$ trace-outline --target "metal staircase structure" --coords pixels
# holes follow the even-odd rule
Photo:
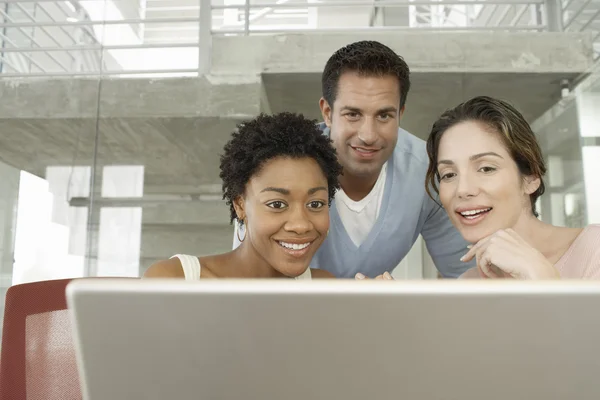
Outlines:
[[[592,32],[596,60],[600,55],[600,1],[596,0],[561,0],[560,4],[562,17],[562,30],[569,32]]]
[[[0,72],[12,76],[35,74],[39,76],[47,75],[92,74],[96,72],[112,74],[136,73],[135,63],[124,61],[127,52],[141,59],[147,54],[155,54],[162,48],[185,60],[181,73],[192,74],[198,48],[204,45],[207,33],[212,36],[302,32],[350,32],[387,30],[494,31],[547,31],[544,15],[547,0],[321,0],[211,0],[187,0],[105,0],[97,1],[5,0],[0,2]],[[569,0],[564,5],[565,30],[597,30],[598,0]],[[368,14],[388,13],[392,10],[404,10],[410,18],[393,21],[379,27]],[[201,2],[211,12],[201,13]],[[210,21],[210,30],[203,22]],[[166,71],[167,66],[157,67]]]

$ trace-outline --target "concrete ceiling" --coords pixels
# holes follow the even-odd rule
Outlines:
[[[195,193],[200,186],[218,182],[219,158],[223,147],[237,123],[234,119],[197,118],[105,118],[100,121],[97,160],[97,165],[143,165],[145,169],[145,192],[156,192],[157,188],[163,188],[172,193]],[[44,178],[47,166],[91,165],[94,157],[95,121],[88,119],[0,119],[0,159],[11,165]]]
[[[235,117],[183,116],[179,117],[137,115],[133,117],[111,116],[100,118],[97,165],[143,165],[145,169],[145,193],[197,193],[202,185],[218,183],[219,159],[222,149],[240,119]],[[551,107],[559,98],[559,82],[566,74],[516,74],[482,73],[478,74],[448,73],[413,73],[407,108],[401,123],[403,127],[421,138],[425,138],[434,120],[446,109],[477,94],[495,96],[511,101],[531,121]],[[18,118],[0,118],[0,159],[11,165],[43,177],[47,166],[91,165],[93,160],[96,123],[93,118],[41,118],[22,117]],[[301,112],[312,118],[319,119],[320,73],[304,74],[263,74],[263,86],[272,112],[289,111]],[[130,108],[136,102],[129,102]]]
[[[319,120],[320,72],[333,51],[357,39],[356,33],[319,35],[312,33],[213,38],[210,74],[196,78],[148,79],[105,79],[100,86],[95,79],[24,79],[0,81],[0,160],[43,177],[47,166],[91,165],[94,155],[96,116],[100,114],[97,165],[145,165],[145,193],[196,193],[201,185],[218,183],[219,154],[237,122],[255,115],[261,110],[301,112]],[[369,32],[360,35],[362,39],[380,40],[405,57],[412,70],[412,85],[402,126],[419,137],[425,138],[433,121],[446,109],[476,95],[491,95],[511,101],[531,121],[551,107],[559,98],[561,79],[572,79],[587,71],[592,63],[591,36],[582,34],[483,32],[479,33]]]
[[[411,90],[408,96],[406,111],[401,122],[402,127],[419,137],[426,138],[433,123],[438,116],[447,109],[477,95],[486,95],[501,98],[511,102],[531,122],[560,99],[560,80],[566,78],[574,78],[575,75],[567,76],[563,73],[559,74],[493,73],[412,73],[411,78]],[[272,112],[289,111],[296,111],[317,119],[321,119],[318,102],[321,93],[320,74],[262,74],[267,96]]]

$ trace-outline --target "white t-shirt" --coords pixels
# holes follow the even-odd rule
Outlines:
[[[360,246],[367,236],[377,220],[382,202],[385,185],[387,169],[387,161],[383,166],[379,176],[373,188],[367,196],[358,201],[354,201],[348,197],[344,191],[340,189],[335,196],[337,210],[345,229],[356,246]]]

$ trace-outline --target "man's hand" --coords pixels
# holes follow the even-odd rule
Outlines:
[[[394,280],[390,273],[386,271],[385,273],[376,277],[375,280]],[[355,275],[355,279],[358,280],[362,280],[371,279],[360,273],[358,273]]]

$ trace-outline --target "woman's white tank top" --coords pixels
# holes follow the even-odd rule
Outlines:
[[[199,261],[198,257],[189,255],[182,254],[178,254],[171,257],[172,258],[177,257],[181,263],[184,273],[185,280],[199,280],[201,273],[201,265]],[[304,273],[294,279],[298,280],[311,280],[312,276],[310,266]]]

